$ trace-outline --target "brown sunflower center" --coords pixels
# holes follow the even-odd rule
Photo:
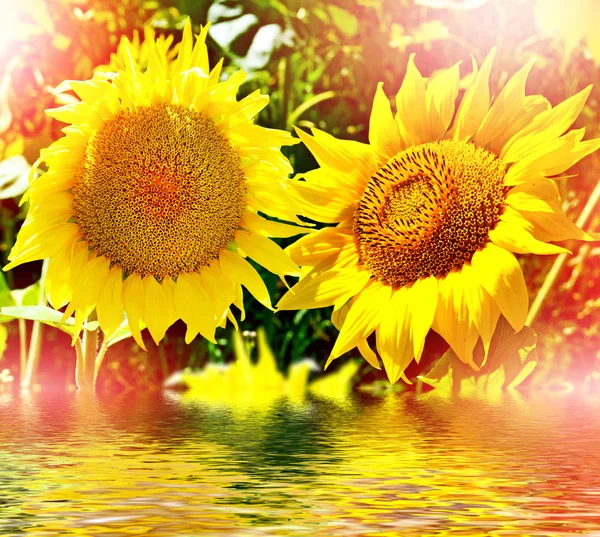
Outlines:
[[[105,256],[127,273],[176,277],[179,273],[196,271],[218,257],[220,251],[228,246],[239,226],[246,204],[245,178],[238,154],[212,121],[200,113],[178,106],[160,104],[121,112],[104,124],[90,140],[73,188],[74,215],[91,250]]]
[[[495,154],[462,141],[443,140],[412,147],[399,154],[378,170],[370,179],[361,198],[354,216],[354,235],[360,258],[373,275],[388,285],[402,286],[431,275],[442,275],[470,261],[474,253],[487,243],[489,231],[495,227],[504,208],[503,180],[506,166]]]

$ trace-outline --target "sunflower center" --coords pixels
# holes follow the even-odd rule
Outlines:
[[[475,252],[487,243],[489,231],[495,227],[504,208],[503,180],[506,166],[495,154],[462,141],[444,140],[412,147],[399,154],[378,170],[369,180],[354,215],[354,234],[361,261],[380,281],[393,286],[403,286],[424,277],[447,274],[455,267],[460,267],[471,260]]]
[[[91,250],[108,258],[125,272],[152,275],[160,279],[166,276],[176,277],[180,272],[194,272],[218,257],[221,250],[227,247],[239,226],[246,204],[245,176],[241,169],[239,156],[214,123],[202,114],[179,106],[160,104],[121,112],[104,124],[90,140],[73,188],[74,215]]]

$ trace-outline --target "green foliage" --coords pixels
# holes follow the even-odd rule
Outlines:
[[[75,321],[72,317],[62,320],[63,314],[49,307],[41,305],[32,305],[28,306],[19,306],[5,307],[1,308],[2,314],[13,319],[22,319],[34,321],[38,321],[44,324],[58,329],[72,336],[79,333],[75,326]],[[94,330],[98,328],[97,321],[84,323],[83,328],[87,330]]]
[[[39,299],[39,285],[35,284],[26,289],[14,291],[12,293],[24,298],[22,304],[16,306],[2,307],[1,310],[4,318],[8,321],[16,319],[22,319],[40,322],[44,324],[58,329],[72,336],[80,336],[80,331],[76,327],[75,319],[71,317],[63,319],[63,314],[47,306],[36,304]],[[109,337],[107,341],[107,348],[132,336],[126,319],[125,319],[116,332]],[[99,325],[97,321],[88,321],[83,324],[82,329],[90,331],[98,329]],[[141,329],[146,328],[141,322]]]
[[[0,308],[7,306],[15,305],[15,300],[7,283],[3,273],[0,270]],[[0,315],[0,323],[4,323],[13,319]]]
[[[27,161],[24,157],[19,155],[0,161],[0,199],[6,199],[15,198],[21,196],[28,187],[28,179],[31,168]]]

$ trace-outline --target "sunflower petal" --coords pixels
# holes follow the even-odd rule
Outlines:
[[[272,309],[269,293],[261,277],[249,263],[239,255],[226,250],[221,253],[220,258],[222,268],[224,273],[230,276],[231,280],[236,283],[243,285],[257,300],[267,308]],[[241,308],[243,312],[243,304]]]
[[[293,275],[298,276],[301,272],[299,268],[278,245],[269,239],[259,234],[239,230],[235,236],[235,242],[243,252],[266,269],[275,274],[279,275],[283,279],[284,275]]]
[[[359,293],[367,284],[371,276],[367,270],[358,270],[353,267],[334,270],[330,270],[322,273],[316,269],[303,278],[283,296],[277,306],[277,310],[310,309],[330,306],[337,302],[344,302]]]
[[[427,84],[426,94],[427,104],[427,112],[429,120],[428,140],[436,140],[444,137],[454,115],[457,96],[458,96],[460,75],[459,71],[460,61],[452,67],[444,71],[430,79]]]
[[[49,259],[44,286],[48,301],[54,309],[58,310],[68,303],[71,297],[70,278],[70,268],[74,245],[70,244],[58,252]]]
[[[40,232],[21,244],[18,239],[9,256],[10,263],[3,268],[4,272],[21,264],[32,261],[51,257],[60,250],[73,243],[79,234],[79,228],[78,224],[67,223],[56,225]]]
[[[499,309],[489,294],[480,284],[475,275],[471,266],[467,264],[461,268],[463,285],[465,293],[466,303],[469,313],[470,318],[477,329],[480,335],[484,348],[485,355],[484,362],[479,365],[483,366],[487,357],[490,345],[500,314]]]
[[[199,333],[211,342],[216,343],[214,336],[216,328],[216,322],[214,313],[206,290],[203,285],[199,275],[192,273],[180,273],[177,279],[174,295],[174,304],[177,316],[182,319],[188,328],[185,338],[187,344]]]
[[[426,337],[432,325],[437,307],[438,299],[438,279],[434,276],[417,280],[409,290],[409,294],[411,314],[411,338],[413,342],[414,357],[418,363],[423,352]]]
[[[530,124],[513,136],[502,150],[500,157],[507,163],[517,162],[544,148],[547,143],[563,134],[573,123],[579,115],[592,89],[591,85],[580,92],[552,108],[537,115]]]
[[[593,234],[589,234],[580,228],[566,216],[562,213],[554,213],[546,211],[534,211],[518,210],[521,216],[533,225],[532,234],[538,239],[545,242],[552,241],[560,241],[572,239],[587,241],[592,241],[596,240]]]
[[[491,296],[498,306],[502,314],[516,331],[520,331],[525,324],[529,302],[527,290],[521,266],[513,254],[504,249],[499,247],[492,243],[488,243],[485,247],[474,254],[472,261],[473,272],[482,286]]]
[[[142,279],[145,301],[143,315],[143,320],[146,324],[151,335],[156,345],[162,340],[168,328],[172,323],[170,312],[174,306],[169,302],[169,298],[165,293],[162,287],[151,274]]]
[[[399,91],[396,96],[396,120],[399,126],[399,130],[405,146],[414,145],[418,145],[428,141],[425,123],[422,118],[427,117],[427,110],[425,80],[424,79],[415,65],[414,61],[415,53],[410,55],[405,77]]]
[[[600,146],[596,144],[588,144],[584,146],[588,152],[572,151],[579,146],[586,129],[579,129],[571,131],[565,135],[554,140],[550,140],[529,156],[512,165],[509,169],[503,183],[508,186],[523,184],[540,175],[547,176],[555,175],[563,172],[569,168],[578,160],[596,149]]]
[[[403,287],[394,292],[387,304],[382,304],[382,322],[378,325],[376,333],[377,350],[382,359],[386,372],[391,383],[395,383],[403,374],[413,357],[413,346],[411,342],[411,334],[409,306],[407,289]]]
[[[302,234],[313,233],[315,230],[309,227],[304,227],[268,220],[255,213],[247,211],[243,217],[243,225],[245,229],[259,233],[269,237],[280,238],[287,238]]]
[[[508,141],[517,133],[530,124],[536,116],[552,107],[547,99],[540,95],[531,95],[525,97],[523,108],[512,121],[505,126],[504,130],[487,143],[487,148],[499,155]]]
[[[525,87],[528,76],[535,61],[535,57],[532,57],[507,83],[498,96],[490,108],[473,140],[474,143],[479,146],[484,146],[490,141],[500,135],[507,126],[512,124],[515,119],[523,110],[525,103]]]
[[[479,336],[471,319],[467,303],[467,293],[465,289],[464,278],[460,271],[452,271],[439,281],[439,296],[433,327],[449,344],[460,360],[477,369],[473,361],[473,351]]]
[[[123,321],[124,312],[122,300],[122,284],[123,276],[122,271],[119,267],[115,266],[110,269],[103,288],[98,297],[96,306],[96,310],[99,323],[106,335],[111,336],[119,327]]]
[[[78,309],[81,308],[92,308],[96,305],[96,301],[106,281],[108,275],[110,263],[109,259],[103,256],[98,256],[86,262],[83,266],[79,274],[74,279],[72,286],[72,297],[71,304]]]
[[[224,271],[220,261],[212,261],[208,267],[204,267],[201,274],[201,281],[208,294],[218,325],[225,320],[228,309],[235,299],[235,287],[233,283]],[[199,274],[193,277],[200,278]]]
[[[340,249],[347,245],[352,244],[354,240],[351,230],[335,227],[328,227],[301,238],[286,248],[285,252],[297,263],[302,266],[316,266],[322,261],[339,253]]]
[[[351,218],[354,212],[357,200],[351,199],[346,191],[332,188],[331,186],[307,181],[299,181],[290,185],[290,195],[295,202],[301,209],[303,216],[325,223],[338,223],[344,220]]]
[[[501,220],[495,228],[489,232],[489,238],[494,244],[511,252],[522,254],[530,253],[542,255],[551,255],[570,251],[562,247],[546,243],[538,240],[528,231],[527,227],[532,227],[529,222],[525,219],[516,211],[509,212],[507,211],[502,215]]]
[[[357,341],[357,347],[363,357],[370,365],[376,369],[380,370],[381,367],[378,361],[376,353],[372,350],[366,339]]]
[[[147,350],[145,346],[141,335],[140,324],[144,312],[145,300],[144,288],[142,280],[139,274],[134,273],[127,277],[122,286],[122,301],[128,320],[128,325],[132,335],[137,343],[143,350]]]
[[[495,46],[487,56],[482,65],[481,70],[477,71],[477,64],[473,57],[473,65],[474,81],[466,91],[458,110],[453,129],[453,135],[454,139],[467,140],[471,138],[480,128],[484,119],[488,112],[490,103],[489,86],[489,79],[496,52]]]
[[[397,124],[392,114],[390,103],[382,88],[383,83],[378,83],[370,118],[369,131],[369,142],[378,152],[388,159],[394,156],[403,149],[402,142]]]
[[[337,339],[332,350],[327,363],[356,347],[359,341],[367,338],[376,328],[380,321],[380,317],[381,313],[380,304],[389,302],[391,295],[391,287],[383,284],[375,280],[371,280],[367,286],[357,295],[350,307]]]

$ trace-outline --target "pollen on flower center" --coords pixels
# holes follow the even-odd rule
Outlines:
[[[174,105],[159,104],[120,112],[101,127],[90,140],[82,163],[76,175],[73,191],[74,216],[91,250],[108,258],[125,272],[152,275],[160,279],[166,276],[176,277],[180,272],[193,272],[210,263],[233,239],[246,206],[245,176],[241,169],[239,156],[211,119],[198,112]]]
[[[488,232],[496,226],[505,205],[503,183],[506,167],[504,162],[493,153],[463,141],[443,140],[412,147],[399,154],[378,170],[369,180],[354,215],[354,235],[360,259],[376,278],[389,285],[402,286],[431,275],[443,275],[471,260],[474,253],[488,242]]]

